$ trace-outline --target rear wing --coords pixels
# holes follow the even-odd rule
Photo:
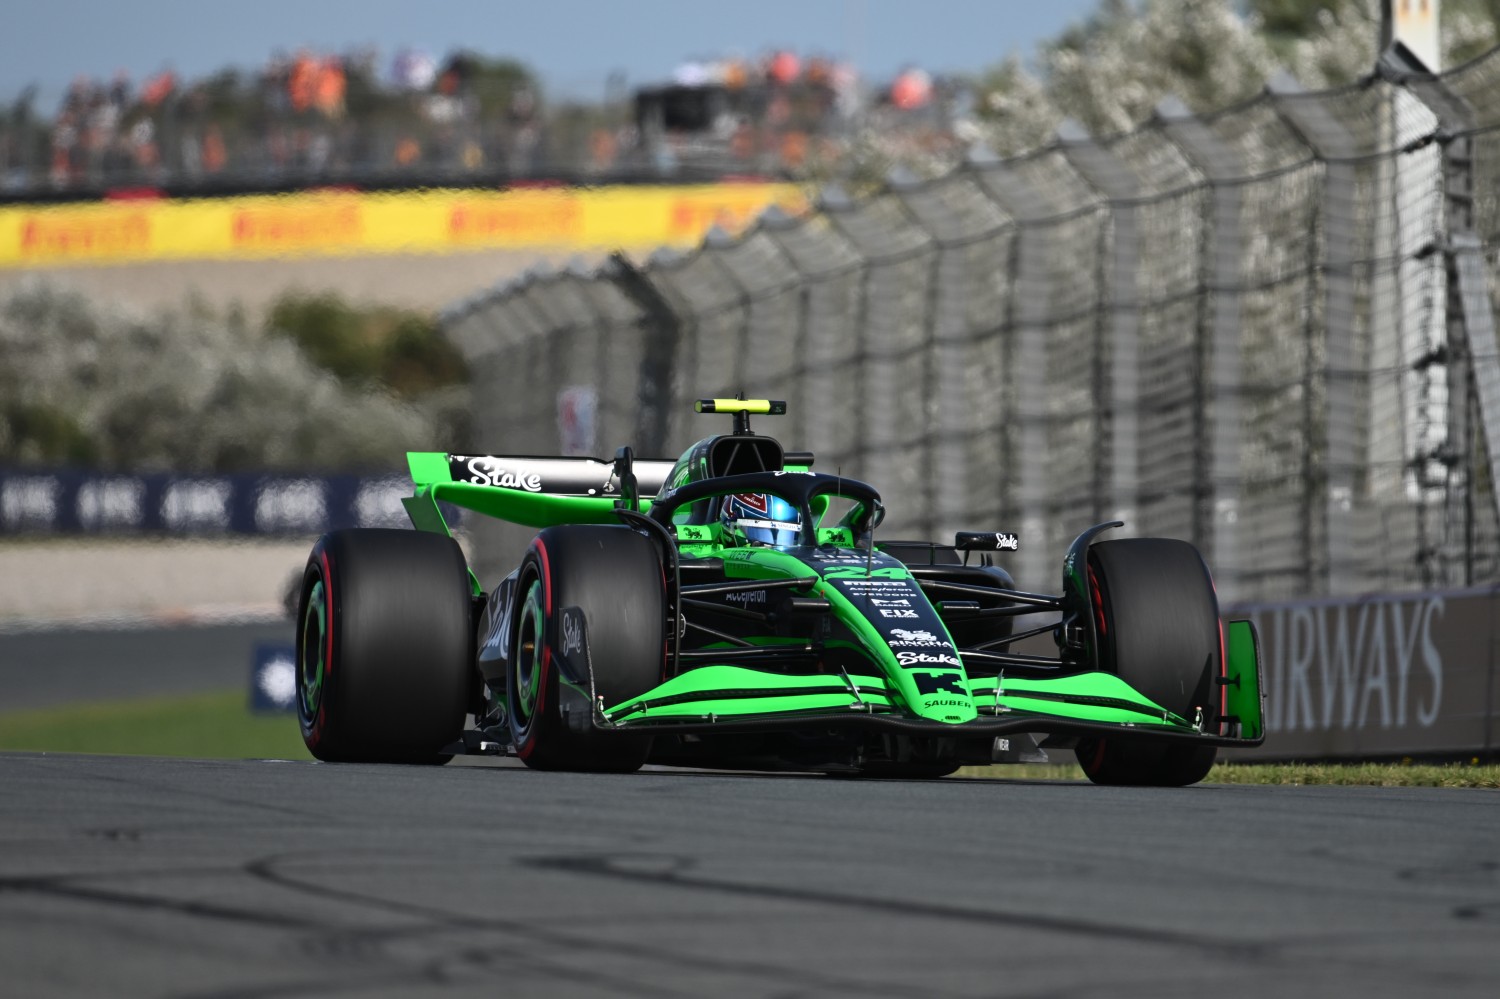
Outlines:
[[[442,452],[407,452],[408,463],[416,494],[402,501],[416,529],[449,534],[437,504],[442,501],[492,517],[525,526],[540,528],[567,523],[616,523],[615,504],[622,494],[614,462],[585,457],[450,454]],[[675,462],[664,460],[635,460],[632,465],[639,500],[645,505],[661,491]]]
[[[472,455],[412,452],[407,455],[414,482],[419,485],[449,482],[522,490],[526,492],[558,496],[588,497],[599,496],[619,497],[621,484],[615,473],[615,463],[587,457]],[[661,491],[675,462],[666,460],[635,460],[632,465],[640,496],[654,496]]]

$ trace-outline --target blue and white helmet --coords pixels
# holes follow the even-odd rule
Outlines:
[[[721,508],[720,517],[725,530],[753,544],[775,547],[789,547],[799,544],[800,525],[798,512],[792,504],[780,497],[768,494],[734,494],[725,498]]]

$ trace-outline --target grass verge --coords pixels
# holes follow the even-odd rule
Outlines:
[[[253,758],[310,759],[292,715],[253,715],[246,706],[246,693],[238,690],[221,693],[80,705],[0,714],[0,750],[16,750],[209,758]]]
[[[309,759],[293,717],[257,715],[248,712],[242,690],[201,695],[81,705],[0,714],[0,750],[18,750],[207,758],[254,758]],[[1308,763],[1286,764],[1220,763],[1209,773],[1208,783],[1314,785],[1425,786],[1500,789],[1500,765],[1475,762],[1454,764],[1392,763]],[[956,776],[1021,780],[1085,780],[1077,763],[1065,763],[962,768]]]

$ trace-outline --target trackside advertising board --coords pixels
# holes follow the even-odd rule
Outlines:
[[[801,188],[790,184],[747,182],[703,185],[497,190],[437,190],[398,192],[319,191],[211,199],[155,199],[0,207],[0,268],[126,263],[157,260],[278,258],[313,255],[373,255],[397,253],[449,253],[487,249],[540,249],[569,250],[695,245],[713,225],[737,232],[772,204],[796,214],[808,204]]]
[[[1500,586],[1490,588],[1242,606],[1228,609],[1224,617],[1250,617],[1260,634],[1267,701],[1267,737],[1262,747],[1221,752],[1225,759],[1332,760],[1431,755],[1488,755],[1500,751],[1500,674]]]
[[[177,475],[168,473],[112,474],[72,470],[0,470],[0,535],[114,535],[160,534],[182,536],[246,535],[307,536],[342,527],[409,527],[401,499],[411,494],[410,479],[400,475],[358,475],[233,474]],[[450,523],[462,522],[457,508],[444,506]]]

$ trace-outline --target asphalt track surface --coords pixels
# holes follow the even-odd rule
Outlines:
[[[295,629],[290,619],[258,623],[136,628],[42,629],[0,633],[0,712],[52,707],[72,703],[203,693],[248,688],[251,663],[257,642],[292,643]]]
[[[304,996],[907,996],[1164,997],[1190,996],[1493,996],[1500,973],[1500,796],[1482,790],[1224,786],[1154,791],[1026,781],[854,781],[819,777],[650,772],[625,777],[535,773],[513,765],[435,768],[0,754],[0,994],[19,996],[299,997]]]

